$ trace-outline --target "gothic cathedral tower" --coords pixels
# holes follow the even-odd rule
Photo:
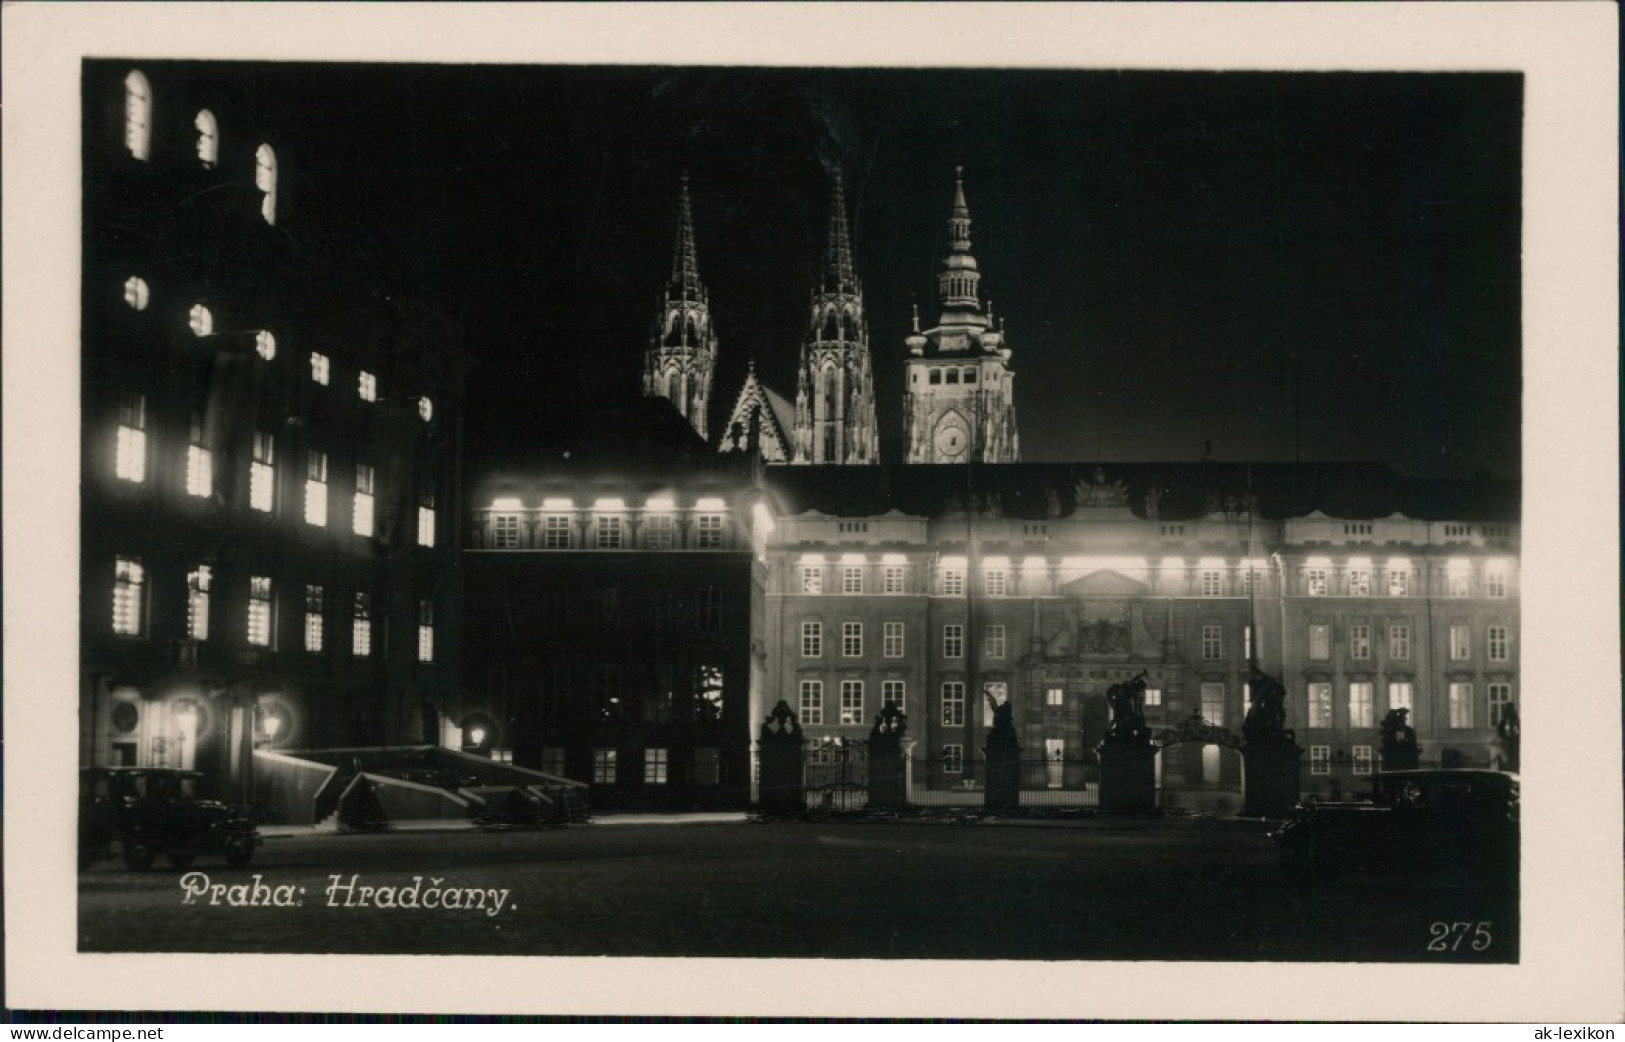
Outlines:
[[[813,292],[809,325],[800,353],[793,437],[794,447],[793,464],[875,464],[879,462],[872,373],[861,286],[853,268],[842,183],[838,174],[834,186],[826,259],[820,282]]]
[[[1002,324],[995,329],[991,303],[984,314],[979,298],[977,262],[970,251],[970,217],[964,194],[961,168],[956,168],[956,186],[949,222],[950,250],[937,281],[940,313],[936,327],[921,332],[916,307],[912,334],[905,339],[909,355],[905,364],[905,407],[906,461],[910,463],[1019,462],[1019,447],[1013,393],[1012,349],[1004,343]]]
[[[662,311],[656,323],[645,359],[644,394],[669,398],[702,437],[709,441],[708,416],[710,394],[717,353],[717,340],[712,327],[707,291],[698,274],[687,174],[683,174],[677,219],[677,233],[673,269],[665,290]]]

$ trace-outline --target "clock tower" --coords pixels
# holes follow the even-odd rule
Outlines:
[[[910,463],[1019,462],[1019,447],[1014,404],[1011,349],[1005,342],[1002,323],[995,323],[991,302],[984,312],[979,295],[980,272],[970,249],[970,220],[960,169],[956,169],[956,185],[949,221],[950,251],[936,280],[940,312],[936,326],[922,332],[916,307],[912,333],[906,338],[905,405],[906,461]]]

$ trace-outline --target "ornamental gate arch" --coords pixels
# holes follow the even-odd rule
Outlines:
[[[1154,732],[1149,742],[1158,754],[1158,768],[1160,777],[1165,779],[1166,759],[1163,755],[1170,747],[1192,743],[1232,750],[1236,753],[1233,781],[1235,789],[1241,788],[1245,769],[1242,736],[1204,719],[1198,710],[1176,722],[1173,726]],[[1220,762],[1216,777],[1209,779],[1204,766],[1194,785],[1182,767],[1181,778],[1185,788],[1231,788]]]

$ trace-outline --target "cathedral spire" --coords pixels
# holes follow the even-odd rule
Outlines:
[[[686,171],[682,176],[677,216],[677,228],[672,273],[667,285],[667,296],[669,300],[699,303],[704,299],[704,289],[699,277],[689,191],[689,176]]]
[[[964,193],[962,166],[956,166],[956,185],[950,217],[950,240],[955,251],[968,251],[970,247],[970,216]]]
[[[962,167],[956,167],[956,182],[949,220],[950,252],[938,277],[938,288],[944,324],[954,320],[962,321],[973,316],[978,319],[980,310],[978,288],[980,276],[976,260],[970,251],[971,243],[970,235],[971,219],[965,197]]]
[[[683,173],[678,201],[676,240],[672,270],[645,355],[644,393],[670,399],[699,435],[709,440],[708,418],[710,393],[717,354],[717,339],[711,323],[706,288],[699,278],[689,191],[689,176]]]
[[[852,256],[846,211],[843,180],[838,171],[834,177],[834,181],[824,275],[824,291],[838,293],[861,293],[855,273]]]

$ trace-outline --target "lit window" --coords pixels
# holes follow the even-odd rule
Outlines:
[[[1253,657],[1253,629],[1251,624],[1243,624],[1243,658],[1251,663]]]
[[[1308,719],[1310,728],[1328,728],[1332,726],[1332,684],[1324,682],[1308,683],[1307,695]]]
[[[1400,709],[1413,710],[1413,684],[1408,681],[1393,681],[1388,684],[1388,706],[1389,710]]]
[[[943,682],[941,690],[941,722],[943,726],[963,726],[965,721],[965,683],[956,682]]]
[[[1508,579],[1506,571],[1498,567],[1493,567],[1486,571],[1486,593],[1489,598],[1505,598],[1508,593]]]
[[[596,527],[595,544],[598,549],[618,549],[622,547],[622,519],[618,516],[598,516],[596,520]]]
[[[268,225],[274,225],[276,220],[277,186],[278,173],[276,156],[272,148],[267,144],[261,144],[256,151],[256,165],[255,180],[256,188],[263,193],[261,212],[264,219]]]
[[[707,514],[698,516],[697,525],[696,546],[700,549],[717,549],[722,547],[722,516],[715,514]]]
[[[1221,595],[1222,583],[1221,571],[1216,570],[1205,570],[1200,573],[1201,595],[1205,597],[1216,597]]]
[[[822,656],[822,623],[817,621],[804,621],[801,627],[801,653],[803,658],[816,658]]]
[[[493,527],[492,546],[496,549],[517,549],[520,544],[520,515],[506,513],[493,515]]]
[[[417,656],[418,661],[426,663],[434,661],[434,607],[432,599],[424,598],[418,601]]]
[[[1373,773],[1373,748],[1368,745],[1354,745],[1352,749],[1353,775],[1369,775]]]
[[[1002,569],[989,569],[985,571],[984,581],[984,588],[987,596],[1005,596],[1007,591],[1007,572]]]
[[[699,632],[712,634],[722,632],[722,599],[720,587],[713,585],[701,585],[698,590],[697,599],[697,617]]]
[[[268,330],[261,330],[256,335],[256,352],[263,359],[267,361],[274,360],[276,353],[276,340],[274,334]]]
[[[963,596],[965,573],[962,568],[945,568],[942,572],[942,594],[948,596]]]
[[[1409,593],[1409,584],[1410,572],[1403,570],[1389,570],[1388,575],[1388,596],[1393,597],[1407,597]]]
[[[189,639],[200,641],[207,640],[209,635],[209,611],[211,579],[211,568],[207,565],[200,565],[188,574],[187,627],[187,635]]]
[[[357,536],[372,537],[374,530],[375,496],[375,472],[372,466],[364,464],[357,464],[353,509],[353,531]]]
[[[1159,688],[1151,688],[1147,687],[1144,696],[1143,704],[1148,707],[1160,707],[1162,704],[1162,690]]]
[[[1355,624],[1350,627],[1349,636],[1349,654],[1351,659],[1361,660],[1370,659],[1370,626],[1365,624]]]
[[[144,569],[140,560],[135,558],[116,557],[115,562],[115,579],[112,604],[112,627],[115,634],[138,637],[143,631],[144,597]]]
[[[352,654],[356,657],[367,657],[371,655],[372,617],[369,593],[357,592],[354,597],[352,619]]]
[[[1471,655],[1471,647],[1470,632],[1468,626],[1464,624],[1454,624],[1449,627],[1448,638],[1450,659],[1454,661],[1468,660]]]
[[[190,439],[187,454],[185,489],[188,495],[196,497],[208,497],[212,492],[212,452],[204,445],[204,425],[201,415],[193,414]]]
[[[964,626],[955,624],[943,626],[943,657],[948,658],[959,658],[964,656]]]
[[[666,784],[668,779],[668,750],[664,748],[646,748],[644,752],[644,784]]]
[[[1330,658],[1330,626],[1326,624],[1312,624],[1308,627],[1309,645],[1309,658],[1315,660],[1325,660]]]
[[[213,324],[212,313],[208,307],[201,303],[193,304],[189,312],[189,327],[195,337],[204,337],[213,334]]]
[[[1473,727],[1473,684],[1464,682],[1454,682],[1449,685],[1448,698],[1449,726],[1457,729]]]
[[[806,594],[821,594],[823,586],[823,575],[822,568],[817,566],[802,566],[801,571],[801,593]]]
[[[433,547],[436,542],[436,518],[432,494],[425,497],[426,501],[420,504],[417,511],[417,545],[427,547]]]
[[[421,397],[418,402],[418,410],[421,420],[426,423],[430,422],[434,414],[434,406],[432,400],[427,397]]]
[[[213,169],[218,165],[219,153],[218,124],[215,115],[208,109],[202,109],[195,116],[195,126],[198,133],[196,148],[199,163],[205,169]]]
[[[653,514],[646,517],[645,527],[647,548],[651,550],[669,550],[675,547],[675,520],[670,514]],[[563,545],[568,546],[567,532]],[[566,522],[565,518],[557,518],[561,522]]]
[[[1205,721],[1218,726],[1224,726],[1226,694],[1225,685],[1221,682],[1203,682],[1200,687],[1199,696],[1201,703],[1201,715]]]
[[[1326,745],[1315,745],[1310,747],[1310,763],[1312,775],[1330,775],[1330,747]]]
[[[1406,660],[1410,658],[1411,632],[1409,624],[1390,624],[1389,629],[1389,657],[1396,660]]]
[[[861,657],[863,650],[863,624],[859,622],[844,622],[842,629],[842,653],[844,657]]]
[[[1305,573],[1305,593],[1309,596],[1326,596],[1328,591],[1327,572],[1323,569],[1307,569]]]
[[[1347,575],[1349,596],[1356,597],[1370,597],[1370,569],[1357,568],[1348,571]]]
[[[903,658],[905,653],[905,623],[901,621],[886,621],[883,625],[883,658]]]
[[[888,565],[883,568],[883,594],[900,594],[904,592],[905,586],[905,578],[904,565]]]
[[[1058,707],[1064,705],[1064,688],[1058,687],[1051,687],[1046,689],[1046,706]]]
[[[133,158],[144,161],[149,158],[150,148],[152,99],[149,82],[139,70],[131,70],[125,78],[125,147]]]
[[[147,283],[142,279],[136,276],[132,276],[124,283],[124,298],[127,305],[134,310],[139,311],[145,310],[149,303],[150,293]]]
[[[616,780],[617,750],[612,748],[594,748],[593,753],[593,773],[592,780],[594,784],[613,784]]]
[[[724,681],[724,673],[722,667],[714,665],[696,666],[694,683],[695,705],[698,717],[703,722],[713,722],[721,720],[723,711]]]
[[[1222,627],[1218,625],[1203,625],[1201,632],[1201,657],[1205,660],[1218,660],[1223,658],[1222,643]]]
[[[307,524],[324,528],[327,523],[328,461],[326,453],[313,450],[307,453],[307,473],[305,485],[304,518]]]
[[[361,400],[368,402],[375,402],[377,398],[377,377],[370,372],[360,371],[358,381],[358,395]]]
[[[1250,597],[1262,590],[1263,585],[1262,571],[1248,567],[1242,574],[1243,588],[1243,594]]]
[[[711,786],[720,784],[720,750],[716,747],[699,747],[694,750],[694,770],[692,780],[693,784]]]
[[[905,706],[905,682],[901,680],[883,680],[881,686],[882,696],[881,694],[882,707],[887,704],[893,704],[901,711]]]
[[[1512,686],[1508,683],[1490,683],[1488,687],[1489,725],[1493,727],[1499,726],[1512,702]]]
[[[1447,593],[1450,598],[1465,598],[1469,596],[1470,592],[1469,574],[1464,571],[1449,571],[1447,575]]]
[[[1488,656],[1489,661],[1502,662],[1508,661],[1510,657],[1510,628],[1505,626],[1489,626],[1487,632]]]
[[[272,637],[272,579],[266,576],[251,576],[247,618],[247,640],[249,644],[264,647],[270,646]]]
[[[253,456],[250,469],[250,507],[268,513],[273,509],[275,481],[274,462],[274,435],[256,431],[253,440]]]
[[[1352,682],[1349,686],[1349,728],[1369,728],[1374,726],[1374,698],[1373,685],[1369,682]]]
[[[861,566],[847,566],[842,569],[842,594],[862,594],[864,589],[863,576],[863,570]]]
[[[570,549],[570,519],[563,514],[550,514],[541,523],[541,545],[547,549]]]
[[[310,362],[311,378],[314,383],[324,386],[329,385],[331,370],[330,360],[324,353],[312,352],[310,356]]]
[[[144,483],[146,474],[146,433],[145,396],[127,393],[121,395],[116,439],[115,470],[117,478],[137,483]]]
[[[1003,659],[1006,655],[1006,627],[1000,623],[986,626],[984,644],[986,657],[990,659]]]
[[[304,619],[304,650],[310,653],[320,653],[324,646],[324,591],[321,585],[306,585],[305,590]]]
[[[948,774],[961,774],[963,770],[963,747],[959,744],[944,744],[942,758],[943,766],[943,773]],[[937,375],[934,371],[932,377]]]
[[[802,680],[799,685],[799,721],[804,724],[817,725],[822,724],[822,682],[817,680]]]
[[[864,723],[863,684],[862,680],[842,680],[841,688],[840,724],[860,724]]]

